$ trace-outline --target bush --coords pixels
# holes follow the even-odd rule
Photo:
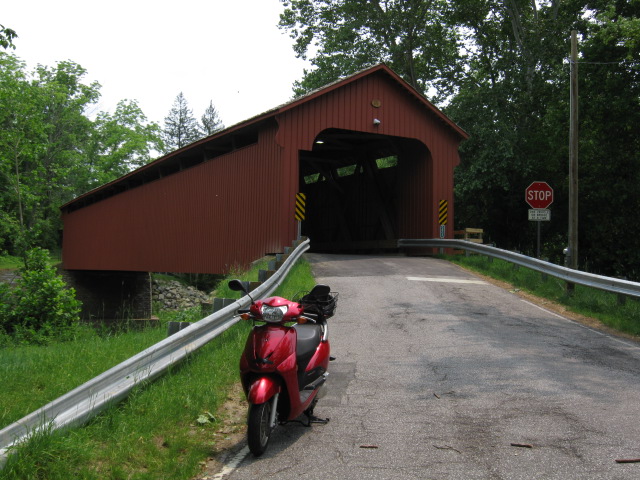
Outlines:
[[[63,340],[72,337],[79,323],[80,302],[75,297],[75,290],[67,287],[63,280],[48,263],[49,255],[47,251],[41,248],[34,248],[26,253],[23,267],[18,270],[20,274],[15,290],[6,285],[0,285],[0,332],[11,337],[19,343],[27,343],[44,344],[55,338]]]

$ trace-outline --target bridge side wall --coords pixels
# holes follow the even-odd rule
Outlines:
[[[276,124],[271,124],[260,131],[257,143],[211,159],[193,167],[132,189],[69,213],[63,212],[64,229],[63,264],[66,270],[104,270],[154,272],[225,273],[236,266],[246,264],[267,253],[278,252],[294,238],[282,231],[278,222],[281,209],[282,193],[280,187],[283,170],[280,147],[274,141]]]

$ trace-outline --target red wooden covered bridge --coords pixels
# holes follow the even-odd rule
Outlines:
[[[377,65],[184,147],[103,186],[77,198],[61,207],[64,226],[63,267],[77,276],[86,271],[105,279],[108,272],[163,272],[224,273],[237,265],[244,265],[268,253],[280,252],[298,236],[298,223],[295,217],[296,193],[306,194],[305,218],[300,231],[311,239],[311,249],[326,251],[394,247],[397,238],[453,238],[453,171],[459,162],[458,145],[468,135],[385,65]],[[443,228],[441,208],[448,218]]]

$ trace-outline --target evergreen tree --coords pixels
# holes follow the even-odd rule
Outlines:
[[[205,136],[209,136],[216,132],[225,128],[217,110],[211,101],[201,118],[202,131]]]
[[[181,91],[177,96],[170,111],[168,116],[164,119],[164,135],[165,153],[179,149],[202,138],[202,135],[197,120],[194,118],[192,110],[188,107],[188,102]]]

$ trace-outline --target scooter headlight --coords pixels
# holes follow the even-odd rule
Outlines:
[[[267,305],[263,305],[261,311],[262,319],[267,322],[276,323],[280,323],[287,311],[288,307],[286,306],[280,306],[274,307]]]

